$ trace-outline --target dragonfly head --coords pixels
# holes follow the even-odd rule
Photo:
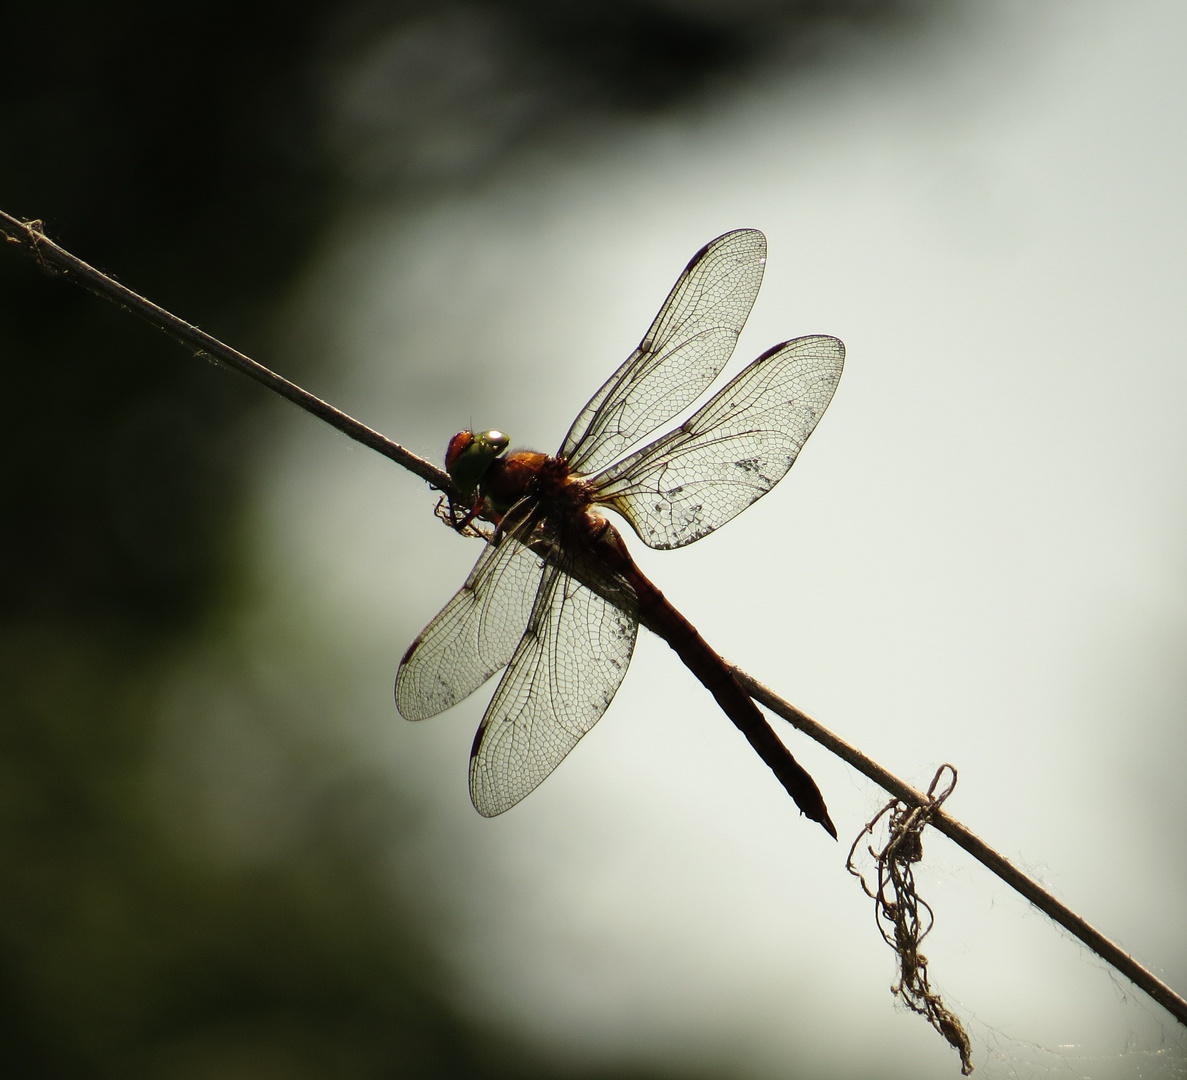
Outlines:
[[[507,435],[496,429],[478,433],[467,431],[460,432],[451,439],[445,457],[446,469],[465,500],[472,501],[477,498],[478,487],[493,462],[509,448],[510,440]]]

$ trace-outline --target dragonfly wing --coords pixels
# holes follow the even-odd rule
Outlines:
[[[844,346],[837,338],[812,335],[783,343],[759,357],[681,426],[613,466],[596,479],[598,502],[608,504],[624,516],[647,546],[666,550],[691,543],[722,525],[770,490],[788,471],[831,400],[843,368]]]
[[[438,714],[469,695],[498,670],[507,665],[527,625],[545,561],[516,539],[530,529],[530,516],[512,508],[494,542],[487,545],[461,589],[412,643],[400,665],[395,684],[396,706],[407,720],[421,720]]]
[[[636,639],[637,621],[553,565],[547,566],[528,625],[489,706],[475,738],[470,765],[471,800],[482,815],[491,817],[506,811],[537,787],[603,715],[625,675]]]
[[[588,402],[571,426],[559,453],[575,472],[595,473],[694,401],[713,382],[731,356],[739,334],[751,310],[761,284],[766,258],[766,242],[763,233],[750,229],[732,231],[710,242],[694,256],[673,288],[637,349]]]

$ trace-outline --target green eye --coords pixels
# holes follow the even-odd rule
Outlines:
[[[471,501],[477,497],[477,490],[490,465],[509,447],[510,441],[508,436],[496,429],[479,433],[461,432],[451,440],[446,456],[446,468],[464,499]]]

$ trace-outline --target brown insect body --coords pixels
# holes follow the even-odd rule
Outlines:
[[[837,836],[816,785],[794,759],[724,661],[639,569],[604,509],[608,505],[653,549],[680,548],[714,531],[768,491],[787,472],[832,396],[843,367],[844,344],[824,334],[792,339],[765,351],[676,428],[655,436],[708,389],[729,358],[761,286],[767,243],[759,231],[741,228],[714,239],[692,258],[635,351],[600,387],[577,415],[555,456],[510,447],[509,436],[498,430],[460,432],[450,441],[445,463],[454,486],[447,521],[462,532],[479,514],[498,525],[466,581],[406,654],[396,680],[396,704],[409,720],[435,715],[468,695],[500,669],[505,669],[476,737],[470,768],[470,797],[483,815],[500,814],[535,789],[605,712],[625,674],[640,623],[664,638],[737,726],[806,814]]]
[[[571,473],[566,462],[559,458],[532,451],[521,450],[511,452],[493,461],[482,480],[480,490],[500,518],[521,498],[531,496],[537,500],[549,518],[570,518],[593,504],[593,492],[589,485]]]
[[[816,784],[774,733],[750,697],[742,689],[723,660],[637,566],[616,527],[594,507],[595,492],[591,484],[572,473],[564,459],[530,451],[515,451],[495,459],[484,476],[479,491],[500,518],[522,499],[531,498],[539,508],[539,519],[566,571],[587,584],[601,583],[601,592],[616,597],[616,603],[667,642],[714,698],[782,783],[802,811],[825,828],[835,838],[837,834]],[[481,728],[475,741],[475,754],[483,734]]]

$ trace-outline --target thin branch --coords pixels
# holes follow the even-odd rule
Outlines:
[[[212,358],[244,374],[360,443],[389,458],[448,495],[456,497],[457,492],[448,474],[434,465],[191,324],[174,315],[73,255],[45,235],[40,221],[21,221],[0,210],[0,235],[24,248],[46,269],[61,273],[102,298],[112,301],[202,355]]]
[[[1080,916],[1058,900],[1035,880],[1019,870],[962,824],[941,810],[934,810],[930,823],[1124,975],[1166,1009],[1182,1024],[1187,1025],[1187,1001]],[[746,691],[757,701],[813,739],[904,803],[919,807],[929,804],[928,797],[887,771],[858,749],[836,735],[754,678],[734,666],[733,673]]]
[[[448,474],[346,414],[103,274],[46,237],[39,221],[22,221],[0,211],[0,234],[24,249],[46,268],[62,272],[96,295],[122,306],[200,354],[214,358],[253,379],[357,441],[396,462],[455,499],[457,494]],[[932,824],[1133,982],[1187,1027],[1187,1001],[1116,945],[949,815],[936,809]],[[731,669],[743,688],[755,699],[905,803],[920,807],[929,803],[926,796],[898,778],[740,669]]]

